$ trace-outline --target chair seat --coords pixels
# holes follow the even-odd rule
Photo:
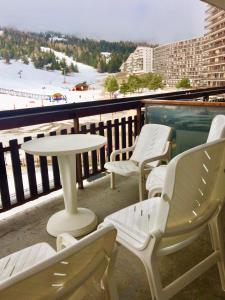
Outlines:
[[[138,203],[125,208],[114,213],[110,215],[105,218],[104,222],[112,224],[117,228],[118,232],[117,239],[123,238],[126,234],[126,238],[128,243],[132,244],[135,248],[140,249],[144,248],[147,244],[149,240],[151,232],[153,231],[153,227],[156,216],[156,211],[159,204],[161,200],[158,196]]]
[[[19,251],[0,259],[0,281],[3,281],[14,275],[19,273],[28,268],[29,268],[46,259],[53,256],[56,252],[49,244],[45,243],[39,243],[23,249]]]
[[[146,190],[148,190],[157,193],[161,193],[163,186],[166,174],[166,169],[167,165],[161,165],[156,168],[153,169],[150,173],[147,178],[146,185]]]
[[[138,174],[139,170],[137,165],[134,161],[128,160],[124,161],[117,161],[107,162],[104,166],[107,170],[111,172],[116,173],[123,176],[129,176],[133,175]]]
[[[117,241],[122,244],[126,243],[135,248],[139,250],[143,250],[148,244],[151,237],[151,234],[154,230],[154,225],[157,218],[158,211],[160,206],[160,201],[164,201],[159,197],[153,197],[155,198],[148,199],[120,210],[110,215],[105,218],[104,223],[108,224],[112,224],[116,227],[117,231]],[[185,247],[198,237],[201,231],[201,230],[191,233],[165,238],[162,240],[159,248],[158,255],[161,256],[167,255],[175,252]]]

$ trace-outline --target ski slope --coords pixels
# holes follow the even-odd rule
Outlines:
[[[77,64],[80,73],[73,73],[66,76],[62,75],[61,71],[49,71],[35,68],[31,62],[29,65],[24,64],[20,61],[16,61],[12,60],[10,64],[5,64],[3,60],[0,60],[0,88],[46,95],[51,95],[54,93],[59,92],[66,96],[68,102],[78,102],[94,100],[101,98],[102,88],[103,82],[107,74],[100,74],[92,67],[81,63],[77,63],[71,58],[60,52],[54,51],[56,56],[60,59],[64,58],[68,64],[72,63]],[[43,101],[8,95],[0,94],[0,110],[4,110],[39,106],[54,105],[48,101]],[[85,81],[90,85],[90,90],[83,92],[77,92],[71,91],[72,87],[78,83],[82,82]],[[50,49],[42,47],[42,51],[50,51]]]

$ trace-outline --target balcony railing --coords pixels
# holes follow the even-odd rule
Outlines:
[[[45,107],[0,112],[0,130],[7,130],[27,126],[60,121],[65,120],[72,120],[73,126],[71,130],[51,131],[50,135],[60,134],[83,133],[96,133],[107,137],[107,145],[99,150],[77,156],[77,180],[80,188],[83,188],[83,181],[104,172],[104,163],[109,160],[110,155],[113,150],[132,145],[136,136],[139,132],[144,120],[143,108],[145,104],[143,100],[150,99],[168,99],[172,101],[182,99],[186,101],[198,98],[206,101],[210,95],[217,95],[225,93],[225,87],[217,88],[193,90],[126,98],[60,105]],[[60,178],[58,165],[56,157],[38,157],[26,154],[20,150],[20,143],[16,137],[8,141],[7,145],[0,142],[0,212],[5,211],[61,188]],[[132,115],[118,119],[95,123],[80,125],[80,119],[84,117],[132,110],[136,110]],[[125,153],[117,159],[126,159],[132,153],[129,153],[127,157]],[[32,136],[26,136],[23,141],[31,140]],[[36,135],[37,138],[43,137],[45,133]]]
[[[176,155],[186,150],[196,146],[204,143],[207,139],[208,134],[211,124],[212,119],[219,114],[225,114],[225,102],[214,102],[186,101],[157,100],[144,100],[145,106],[145,121],[148,123],[154,123],[163,124],[169,126],[173,128],[172,143],[172,156]],[[220,101],[224,100],[223,97]]]

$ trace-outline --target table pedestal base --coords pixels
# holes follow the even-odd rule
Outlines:
[[[97,225],[97,218],[95,214],[90,210],[85,208],[78,208],[78,210],[76,214],[69,214],[64,210],[58,212],[51,216],[47,224],[47,232],[51,235],[55,237],[59,234],[64,233],[68,233],[76,237],[84,235],[92,231]]]

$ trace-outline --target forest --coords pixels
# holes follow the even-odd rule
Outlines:
[[[135,42],[128,41],[110,42],[103,40],[98,41],[93,39],[81,38],[71,35],[64,35],[60,33],[52,32],[37,33],[21,31],[11,28],[0,28],[2,33],[0,36],[0,58],[9,64],[11,59],[21,60],[26,64],[32,62],[36,68],[43,68],[51,70],[60,70],[65,73],[75,72],[79,71],[75,64],[67,65],[64,60],[59,61],[53,52],[43,52],[40,47],[47,47],[64,53],[76,61],[92,66],[100,72],[117,73],[121,65],[127,58],[131,52],[133,52],[137,46]],[[103,54],[103,52],[110,52],[110,57],[108,60]]]

